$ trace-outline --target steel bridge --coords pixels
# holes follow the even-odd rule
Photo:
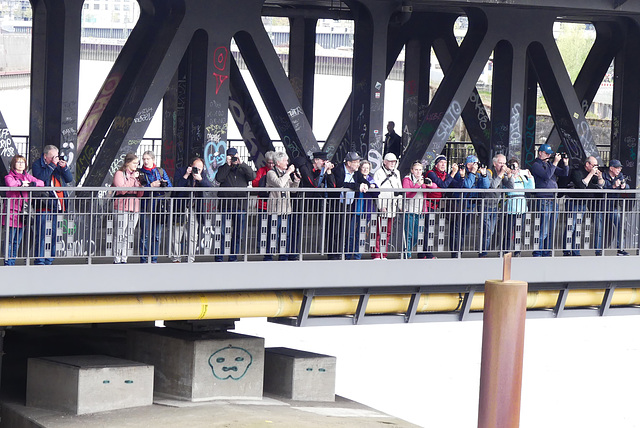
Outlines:
[[[170,175],[196,154],[204,158],[209,175],[213,178],[227,148],[228,110],[233,114],[253,163],[260,168],[273,144],[230,49],[236,44],[290,158],[301,157],[323,148],[337,163],[352,149],[369,158],[375,169],[381,164],[385,81],[402,49],[405,53],[403,123],[407,147],[399,167],[404,173],[413,159],[433,160],[443,150],[458,119],[463,120],[479,158],[486,163],[498,152],[521,158],[524,167],[533,162],[538,144],[535,139],[538,86],[542,92],[555,124],[546,141],[558,150],[567,152],[575,164],[589,154],[601,159],[597,145],[608,144],[610,157],[622,160],[625,174],[637,183],[640,118],[640,3],[623,0],[426,0],[404,1],[374,0],[317,1],[291,0],[141,0],[138,21],[84,119],[77,116],[82,0],[33,0],[31,102],[28,150],[31,159],[37,158],[46,144],[57,144],[69,157],[77,184],[100,187],[110,184],[126,153],[137,149],[153,116],[162,114],[162,165]],[[272,282],[268,289],[299,290],[303,295],[294,324],[305,325],[313,296],[334,293],[360,296],[351,317],[362,321],[371,294],[408,294],[410,305],[395,319],[416,320],[416,305],[431,280],[436,290],[459,294],[460,305],[447,317],[467,320],[473,296],[487,278],[498,275],[499,260],[436,260],[427,268],[417,261],[394,261],[392,272],[388,267],[314,261],[285,265],[248,264],[242,278],[273,278],[273,274],[284,270],[287,279]],[[193,265],[89,266],[53,265],[53,286],[38,283],[41,267],[3,269],[3,283],[16,280],[28,270],[28,298],[124,293],[182,293],[250,290],[259,280],[236,280],[234,265]],[[613,290],[620,284],[633,291],[639,279],[633,257],[624,259],[516,260],[514,278],[530,280],[541,290],[559,291],[546,316],[563,314],[568,290],[572,288],[599,289],[605,293],[587,304],[589,314],[608,314]],[[312,127],[316,23],[322,18],[354,21],[352,89],[326,142],[318,143]],[[553,36],[554,22],[592,23],[598,35],[575,81],[571,81]],[[615,68],[610,142],[595,141],[585,115],[612,61]],[[287,17],[290,24],[288,69],[284,69],[260,19],[265,16]],[[489,113],[475,84],[490,57],[494,67]],[[108,279],[123,272],[122,268],[152,278],[146,285],[108,286]],[[12,156],[19,151],[1,117],[4,140],[0,166],[5,174]],[[435,94],[429,92],[429,74],[432,48],[445,75]],[[463,15],[469,20],[467,34],[459,44],[454,34],[454,22]],[[466,272],[426,280],[421,268],[443,272]],[[329,271],[337,279],[331,286],[316,279],[315,271]],[[18,287],[10,287],[4,296],[25,295]],[[79,278],[70,288],[57,278]],[[200,286],[177,278],[204,278]],[[635,313],[635,303],[624,309]]]

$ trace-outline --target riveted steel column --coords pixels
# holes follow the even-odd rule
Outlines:
[[[68,155],[71,168],[74,169],[77,130],[80,41],[82,0],[36,0],[32,2],[33,16],[31,108],[29,147],[30,161],[36,160],[40,156],[45,145],[50,144],[58,146],[61,152]]]
[[[186,69],[186,122],[189,126],[185,128],[185,146],[184,151],[187,159],[197,156],[203,158],[210,179],[214,178],[217,167],[206,159],[204,142],[205,134],[205,105],[206,91],[202,89],[208,87],[212,88],[214,76],[210,76],[212,85],[207,86],[207,65],[214,52],[208,52],[207,33],[203,30],[198,30],[194,34],[187,50],[181,63]],[[219,141],[222,134],[222,141],[226,141],[226,120],[223,129],[218,128],[211,134]],[[228,56],[228,50],[223,54]],[[226,152],[226,146],[223,151]]]
[[[317,19],[313,19],[300,17],[290,17],[289,68],[289,72],[288,77],[310,125],[313,123],[313,111],[315,67],[315,54],[316,32]]]
[[[637,188],[639,174],[638,167],[638,150],[640,119],[640,81],[638,77],[640,73],[640,30],[640,22],[636,20],[626,26],[624,30],[625,36],[621,45],[621,50],[615,59],[615,71],[613,101],[612,130],[612,157],[622,161],[624,175],[629,176]]]
[[[354,48],[352,87],[351,132],[350,150],[355,151],[366,158],[371,158],[376,161],[372,166],[372,170],[379,168],[382,151],[384,129],[384,95],[387,73],[386,69],[387,61],[387,37],[389,21],[395,8],[394,4],[387,2],[383,3],[365,0],[367,1],[345,1],[350,7],[356,21]]]
[[[528,169],[532,166],[537,156],[537,140],[536,135],[537,113],[537,81],[535,73],[530,60],[527,58],[527,70],[525,78],[526,85],[525,90],[525,129],[522,152],[520,158],[520,164],[521,168]]]
[[[405,51],[405,62],[403,116],[402,136],[403,148],[408,146],[411,138],[421,122],[424,120],[424,116],[428,108],[430,96],[430,70],[431,44],[429,40],[424,40],[412,39],[406,44]]]
[[[185,97],[184,90],[185,80],[184,76],[180,74],[181,68],[180,66],[170,83],[168,88],[163,98],[162,144],[162,155],[161,166],[167,173],[173,182],[173,180],[176,168],[184,167],[185,165],[183,150],[184,144],[184,111]],[[181,153],[180,162],[178,162],[178,151]]]
[[[511,83],[513,79],[513,58],[514,50],[512,45],[508,41],[502,40],[495,47],[493,58],[493,78],[491,98],[492,127],[491,138],[491,149],[489,158],[498,153],[507,154],[507,150],[509,146],[510,136],[511,92]]]
[[[478,428],[515,428],[519,426],[521,392],[527,293],[527,283],[522,281],[506,280],[507,281],[489,280],[485,282],[485,293],[483,323],[483,336],[478,424]]]

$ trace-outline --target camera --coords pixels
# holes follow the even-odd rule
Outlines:
[[[193,174],[197,174],[199,173],[199,169],[196,167],[192,167],[192,169],[191,173]]]
[[[569,158],[567,153],[563,152],[559,152],[557,153],[556,153],[552,156],[554,157],[558,155],[560,155],[562,159],[567,159]]]
[[[507,166],[510,170],[514,170],[516,169],[516,165],[519,165],[516,163],[509,163],[511,164],[507,164]]]
[[[232,158],[231,156],[231,161],[233,162],[237,162],[239,161],[239,157],[235,156],[233,156]]]
[[[160,183],[160,187],[167,187],[168,185],[168,181],[166,180],[162,180],[161,178]]]
[[[139,169],[137,170],[138,174],[138,180],[140,183],[140,184],[144,186],[148,184],[147,177],[143,170],[141,169]]]
[[[61,161],[67,162],[68,158],[65,154],[60,153],[58,157]]]

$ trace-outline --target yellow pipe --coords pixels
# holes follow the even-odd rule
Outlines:
[[[301,292],[255,292],[186,294],[44,297],[0,298],[0,326],[91,323],[172,320],[223,319],[250,317],[291,317],[298,316],[303,296]],[[360,296],[317,296],[312,300],[309,316],[328,316],[353,315],[357,309]],[[452,312],[460,309],[463,295],[458,293],[437,293],[422,295],[417,308],[417,313],[440,312]],[[407,312],[411,295],[371,295],[367,307],[366,314],[401,314]],[[600,306],[605,290],[569,290],[565,307],[577,307]],[[527,294],[527,309],[551,309],[555,307],[559,291],[532,291]],[[640,305],[640,289],[615,289],[610,306]],[[475,293],[470,309],[477,312],[483,309],[484,293]]]

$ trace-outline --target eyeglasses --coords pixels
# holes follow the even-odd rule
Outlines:
[[[594,164],[590,162],[587,162],[593,167],[598,167],[598,163]]]

